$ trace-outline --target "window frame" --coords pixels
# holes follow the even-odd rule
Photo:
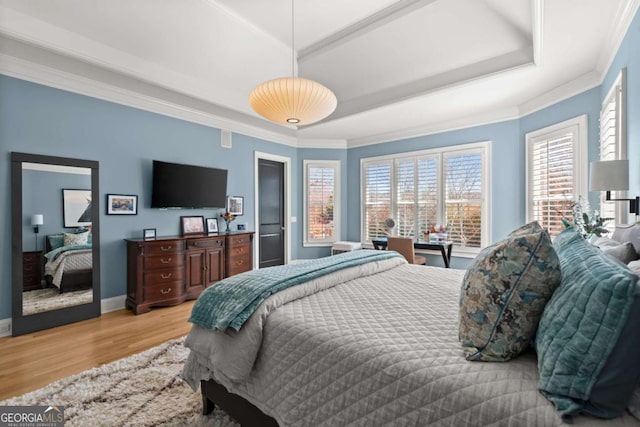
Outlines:
[[[532,188],[533,168],[531,167],[532,151],[535,143],[556,138],[564,134],[569,130],[574,134],[573,146],[574,178],[574,198],[568,201],[576,201],[580,195],[586,200],[588,200],[587,186],[588,176],[588,138],[587,115],[585,114],[525,134],[526,200],[526,223],[530,222],[534,220],[533,215]]]
[[[399,161],[421,157],[438,157],[437,186],[436,190],[437,204],[437,222],[443,224],[446,213],[446,180],[444,162],[445,155],[457,155],[469,153],[480,153],[483,176],[481,187],[482,194],[481,223],[481,243],[479,248],[454,245],[455,251],[455,256],[471,258],[476,256],[482,249],[490,244],[491,222],[491,180],[492,176],[491,165],[491,141],[481,141],[422,150],[371,157],[364,157],[360,159],[360,209],[361,235],[360,239],[363,244],[371,244],[371,241],[366,239],[366,212],[365,208],[366,202],[366,169],[369,165],[389,163],[391,167],[391,218],[397,218],[398,197],[397,193],[396,166]]]
[[[341,160],[303,160],[303,178],[304,188],[303,193],[304,227],[303,247],[321,247],[332,246],[332,244],[340,240],[340,220],[341,216],[340,201],[340,176]],[[309,213],[309,175],[308,170],[313,167],[324,168],[332,168],[334,172],[334,184],[333,195],[334,201],[333,218],[334,230],[333,237],[328,239],[309,239],[309,227],[310,223],[308,215]]]
[[[600,112],[599,120],[598,151],[600,160],[627,160],[627,116],[626,99],[627,75],[626,68],[622,68],[602,102]],[[602,124],[603,110],[605,110],[615,97],[616,104],[615,123],[615,158],[603,159],[602,152]],[[615,224],[625,224],[629,222],[628,204],[624,202],[608,201],[615,205],[615,217],[614,224],[605,224],[610,231],[613,231]],[[625,199],[627,198],[627,191],[613,191],[611,197]],[[605,201],[605,192],[600,192],[599,198],[600,208],[602,212],[602,206]]]

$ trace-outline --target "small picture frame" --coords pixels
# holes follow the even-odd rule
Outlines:
[[[210,233],[218,233],[219,229],[218,228],[218,222],[217,218],[207,218],[206,220],[207,232]]]
[[[143,236],[144,240],[152,240],[156,238],[156,229],[154,228],[143,229]]]
[[[138,211],[138,195],[107,194],[107,204],[106,202],[107,210],[107,215],[137,215]]]
[[[228,196],[227,207],[227,211],[231,214],[237,216],[242,216],[244,212],[243,206],[244,204],[244,197],[240,196]]]
[[[180,216],[181,230],[182,236],[205,234],[205,224],[203,216]]]

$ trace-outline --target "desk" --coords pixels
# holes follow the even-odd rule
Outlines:
[[[435,250],[439,250],[441,254],[446,268],[450,268],[450,262],[453,243],[451,242],[443,242],[439,243],[435,242],[428,242],[419,240],[414,242],[414,248],[417,249]],[[386,237],[382,237],[384,238],[372,239],[372,244],[376,250],[382,250],[386,249],[387,245],[387,241]]]

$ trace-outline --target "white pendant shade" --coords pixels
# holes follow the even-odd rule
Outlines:
[[[318,121],[328,116],[336,109],[337,99],[333,92],[326,87],[312,80],[296,77],[287,77],[267,81],[254,88],[249,97],[249,102],[252,108],[259,114],[269,120],[284,125],[307,125]]]

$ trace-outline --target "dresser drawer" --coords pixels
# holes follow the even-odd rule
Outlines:
[[[187,242],[187,248],[190,249],[205,248],[220,247],[224,247],[224,238],[219,238],[197,239],[192,239]]]
[[[176,296],[179,296],[183,294],[182,287],[184,286],[182,282],[178,281],[166,283],[144,286],[143,290],[144,294],[144,302],[166,299],[170,299]]]
[[[160,285],[171,282],[184,280],[185,275],[185,271],[184,267],[179,267],[175,268],[159,269],[151,271],[145,273],[144,278],[144,283],[145,287],[153,285]]]
[[[251,254],[251,246],[249,245],[242,245],[240,246],[230,246],[227,250],[226,255],[230,258],[248,256]]]
[[[178,253],[175,253],[158,256],[148,256],[144,258],[144,267],[146,271],[157,269],[163,269],[175,267],[182,267],[184,264],[184,255],[183,251]]]
[[[251,270],[252,268],[251,261],[251,257],[247,256],[242,256],[240,257],[235,257],[228,259],[226,263],[227,269],[227,276],[231,276],[234,275]]]
[[[227,241],[227,245],[230,249],[231,248],[235,246],[249,245],[251,242],[251,235],[249,234],[243,234],[241,235],[228,236]]]
[[[33,253],[23,253],[23,261],[25,264],[30,263],[39,263],[41,256],[39,252],[35,253],[31,252]]]
[[[144,248],[144,252],[146,256],[162,255],[183,252],[185,248],[185,241],[179,241],[167,240],[169,241],[164,241],[149,243],[145,243]]]

